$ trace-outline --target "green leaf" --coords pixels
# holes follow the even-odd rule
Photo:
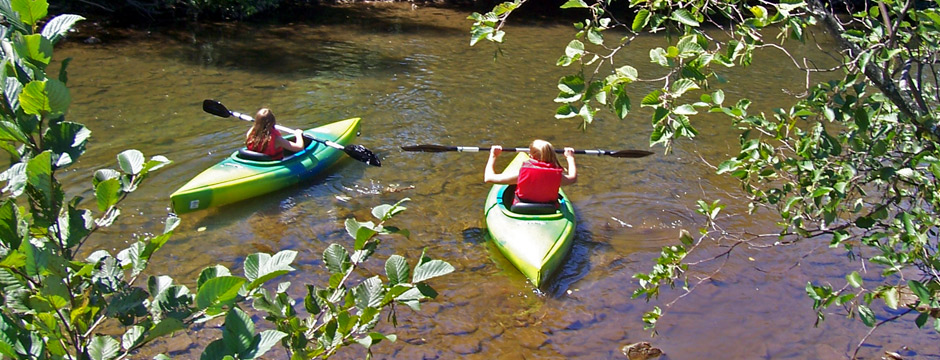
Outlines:
[[[683,245],[688,246],[692,246],[694,242],[694,241],[687,229],[681,229],[680,232],[680,241]]]
[[[693,35],[689,35],[681,38],[678,42],[676,46],[676,50],[677,52],[676,56],[683,58],[688,58],[698,56],[705,50],[701,46],[697,41],[698,40],[697,36]]]
[[[646,9],[641,9],[636,15],[632,23],[631,27],[633,31],[638,32],[642,29],[649,23],[650,11]]]
[[[853,271],[853,272],[847,275],[846,274],[846,278],[848,283],[849,284],[855,288],[860,288],[863,284],[863,280],[859,273],[857,271]]]
[[[666,54],[666,50],[660,47],[659,48],[651,49],[649,53],[650,58],[652,63],[658,64],[663,67],[669,67],[671,63],[669,59],[667,59]]]
[[[233,357],[232,356],[233,352],[228,349],[222,339],[218,339],[211,342],[205,349],[200,356],[200,360],[227,360]]]
[[[82,124],[65,121],[50,124],[43,137],[44,145],[58,155],[67,154],[71,162],[78,160],[81,155],[85,152],[87,141],[92,132]],[[57,167],[62,167],[65,165],[60,165]]]
[[[579,108],[570,104],[563,104],[556,110],[555,117],[557,119],[564,119],[571,118],[577,116]]]
[[[859,316],[862,321],[866,326],[870,327],[874,327],[876,319],[874,314],[872,310],[867,306],[863,304],[859,304],[857,308]]]
[[[882,296],[887,306],[892,309],[897,309],[899,300],[899,293],[897,287],[890,287],[881,292],[881,296]]]
[[[587,8],[589,7],[585,1],[581,0],[569,0],[564,4],[559,7],[563,9],[570,8]]]
[[[448,274],[455,270],[453,266],[446,262],[441,260],[432,260],[415,267],[412,283],[419,283],[430,279],[436,277]]]
[[[171,163],[169,159],[164,156],[160,155],[154,156],[148,161],[144,164],[142,172],[149,172],[157,170]]]
[[[206,309],[213,307],[228,305],[235,300],[241,287],[246,281],[246,279],[232,276],[224,276],[210,279],[199,287],[196,297],[196,304],[198,309]]]
[[[116,340],[108,336],[100,336],[100,335],[93,338],[88,345],[88,354],[91,360],[107,360],[114,359],[118,354],[120,350],[120,343]]]
[[[32,31],[26,26],[23,23],[20,19],[21,17],[19,13],[13,9],[10,1],[0,1],[0,15],[12,26],[15,31],[28,34]]]
[[[120,199],[122,191],[120,180],[116,178],[112,178],[101,182],[95,187],[95,194],[99,211],[105,211],[116,204]]]
[[[698,113],[697,111],[692,105],[688,104],[683,104],[673,110],[673,113],[680,115],[693,115]]]
[[[354,250],[361,250],[367,241],[373,236],[379,233],[374,229],[375,225],[371,222],[360,222],[352,218],[346,219],[345,225],[347,232],[351,237],[355,239]]]
[[[19,234],[18,225],[20,217],[18,208],[12,198],[7,198],[0,206],[0,244],[1,244],[10,249],[19,249],[23,237]]]
[[[626,94],[626,89],[622,84],[618,84],[611,90],[614,100],[611,105],[614,111],[620,119],[624,119],[630,113],[631,109],[631,102],[630,97]]]
[[[245,275],[252,282],[246,286],[246,290],[252,290],[274,278],[288,273],[294,270],[290,265],[295,259],[297,252],[292,250],[283,250],[273,256],[263,253],[257,253],[250,255],[245,262]]]
[[[29,161],[26,168],[26,179],[27,187],[36,191],[31,197],[35,200],[40,201],[43,207],[50,210],[58,201],[55,200],[60,196],[57,182],[53,178],[52,174],[51,151],[44,151]]]
[[[85,19],[84,17],[70,14],[64,14],[54,17],[53,19],[46,23],[41,32],[42,36],[50,40],[53,44],[63,38],[74,25],[77,22]]]
[[[724,94],[722,90],[719,90],[712,93],[713,104],[717,105],[721,105],[723,103],[724,99]]]
[[[148,279],[148,290],[151,296],[155,298],[172,286],[174,280],[170,277],[165,275],[158,276],[150,276]]]
[[[146,246],[143,242],[138,241],[138,242],[133,243],[127,248],[118,253],[117,257],[121,262],[122,267],[126,269],[130,268],[132,276],[135,276],[145,269],[148,262],[140,256]]]
[[[29,142],[26,136],[16,124],[8,121],[0,121],[0,141],[10,141],[22,143]],[[10,102],[16,102],[15,106],[18,106],[18,97],[13,97]],[[19,94],[10,91],[6,89],[6,94]],[[14,79],[13,83],[19,84]]]
[[[595,28],[592,28],[587,31],[587,36],[586,36],[589,42],[596,45],[602,45],[604,41],[603,39],[603,35],[600,31]]]
[[[48,12],[48,3],[44,0],[11,0],[10,2],[13,10],[19,13],[21,22],[30,25],[36,25],[39,21],[47,16]]]
[[[253,341],[249,349],[239,355],[239,359],[254,359],[264,355],[268,351],[275,345],[279,343],[281,339],[288,335],[283,332],[275,330],[265,330],[253,338]]]
[[[34,34],[30,35],[22,36],[22,42],[17,44],[19,49],[18,53],[33,65],[43,69],[49,64],[52,58],[53,50],[53,45],[51,41],[39,34]]]
[[[68,107],[71,100],[68,88],[63,83],[58,80],[52,79],[48,79],[44,81],[31,81],[24,86],[23,91],[19,94],[19,99],[22,109],[28,114],[43,116],[55,116],[64,114]]]
[[[753,14],[755,18],[762,19],[766,19],[768,13],[766,9],[762,6],[756,5],[758,6],[752,6],[750,9],[751,13]]]
[[[376,332],[372,332],[367,335],[363,337],[355,339],[355,341],[367,349],[369,349],[374,345],[379,343],[383,340],[388,340],[392,342],[395,342],[397,338],[395,334],[386,335]]]
[[[169,317],[171,318],[165,318],[161,321],[153,326],[147,333],[147,337],[143,342],[148,342],[152,340],[174,332],[180,330],[184,330],[184,325],[181,320],[175,318]]]
[[[915,323],[918,328],[922,328],[926,323],[926,322],[930,317],[929,313],[920,313],[918,317],[915,319]]]
[[[334,274],[339,273],[345,273],[351,265],[350,261],[350,257],[347,251],[340,245],[334,243],[328,246],[323,253],[323,259],[326,266],[329,271]]]
[[[407,282],[408,278],[410,275],[410,268],[404,257],[397,255],[392,255],[387,259],[385,266],[386,274],[389,280],[389,286],[393,286],[402,283]]]
[[[352,290],[356,298],[356,306],[360,309],[365,309],[368,307],[379,307],[381,304],[384,297],[384,290],[382,282],[377,275],[363,281]]]
[[[577,40],[573,40],[569,42],[566,48],[565,53],[569,58],[576,59],[584,54],[584,45],[581,41]]]
[[[661,98],[662,92],[658,89],[647,94],[641,101],[641,106],[658,106],[664,102]]]
[[[406,210],[407,208],[399,205],[402,203],[411,199],[405,198],[392,205],[385,204],[377,206],[372,209],[372,214],[374,216],[382,221],[384,221]]]
[[[561,92],[567,95],[571,95],[580,94],[585,91],[586,85],[583,77],[579,75],[569,75],[559,79],[557,87]]]
[[[918,296],[918,297],[922,303],[930,303],[931,298],[931,294],[927,287],[923,285],[920,281],[914,280],[909,280],[908,284],[913,293]]]
[[[117,155],[117,159],[120,167],[123,172],[127,174],[134,175],[138,174],[142,170],[144,162],[144,157],[143,153],[137,150],[132,149],[130,150],[126,150]]]
[[[695,20],[693,16],[688,10],[679,8],[681,9],[674,10],[670,18],[685,25],[692,27],[697,27],[701,24],[696,20]]]
[[[144,338],[144,334],[146,329],[142,326],[136,325],[128,327],[124,334],[122,335],[121,346],[124,350],[131,350],[135,346],[141,343]]]
[[[224,266],[220,265],[215,265],[215,266],[204,268],[200,273],[199,277],[197,281],[197,288],[201,287],[207,281],[213,278],[231,275],[230,270]]]
[[[225,318],[225,322],[223,328],[223,335],[222,339],[227,348],[232,352],[239,353],[243,352],[249,349],[254,339],[254,324],[250,316],[249,316],[237,307],[233,307],[228,312]]]
[[[675,98],[682,96],[686,91],[692,90],[699,89],[699,86],[693,81],[689,79],[679,79],[672,84],[671,88],[671,95]]]

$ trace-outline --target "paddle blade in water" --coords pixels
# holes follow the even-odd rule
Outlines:
[[[377,156],[371,151],[361,145],[346,145],[343,151],[352,158],[370,165],[380,167],[381,163]]]
[[[613,157],[624,158],[639,158],[648,156],[653,154],[653,152],[641,150],[620,150],[608,154]]]
[[[230,112],[224,105],[219,102],[214,100],[206,99],[203,103],[203,110],[208,113],[218,116],[223,117],[227,117],[232,116]]]

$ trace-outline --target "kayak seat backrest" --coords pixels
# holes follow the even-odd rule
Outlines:
[[[272,157],[262,153],[250,150],[246,148],[240,148],[237,154],[237,158],[243,160],[256,161],[263,162],[272,161],[276,161]],[[314,141],[310,138],[304,135],[305,150],[309,150]],[[284,149],[283,159],[286,159],[292,156],[298,154]],[[294,137],[290,136],[288,139],[292,139]]]
[[[517,202],[511,206],[510,211],[521,214],[532,215],[544,215],[557,213],[558,209],[556,208],[557,204],[553,203],[533,203]]]
[[[249,150],[246,148],[240,148],[237,156],[241,159],[255,161],[273,161],[272,157],[262,153],[254,151]]]
[[[502,204],[514,213],[528,215],[543,215],[554,214],[558,212],[558,203],[534,203],[519,201],[515,201],[515,189],[516,185],[511,185],[506,187],[502,194]],[[509,206],[505,206],[508,204],[512,204]]]

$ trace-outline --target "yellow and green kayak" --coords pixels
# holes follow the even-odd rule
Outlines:
[[[268,160],[241,149],[202,172],[171,194],[172,210],[179,214],[230,204],[284,188],[321,173],[344,156],[344,151],[326,145],[321,141],[313,141],[307,137],[331,141],[341,145],[349,144],[360,132],[360,118],[352,118],[335,122],[304,131],[307,146],[304,150],[290,155],[280,160]]]
[[[523,214],[512,212],[509,208],[514,197],[514,185],[505,185],[497,184],[491,188],[486,199],[484,211],[486,228],[495,245],[506,258],[537,287],[541,287],[563,262],[573,243],[576,225],[576,216],[572,205],[563,191],[559,189],[559,208],[548,214]],[[529,156],[525,153],[519,153],[504,171],[518,169]]]

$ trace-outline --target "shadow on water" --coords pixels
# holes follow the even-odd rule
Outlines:
[[[485,228],[477,227],[470,227],[472,228],[467,228],[462,231],[464,241],[468,243],[478,245],[485,244],[488,240],[487,232]]]
[[[279,24],[249,23],[196,23],[187,28],[161,28],[148,31],[147,37],[158,40],[160,50],[156,54],[171,61],[185,60],[193,65],[251,72],[256,75],[275,76],[284,79],[295,79],[299,76],[309,75],[340,79],[380,76],[384,74],[413,72],[415,64],[404,57],[388,56],[372,43],[361,43],[362,37],[378,37],[392,35],[412,34],[424,36],[460,36],[467,30],[450,26],[436,26],[437,22],[405,12],[378,11],[369,6],[318,8],[300,23],[309,26],[297,26],[293,23]],[[94,43],[94,47],[124,46],[141,40],[139,31],[115,29],[96,29],[93,24],[82,30],[82,37],[76,37],[79,41]],[[344,39],[344,33],[337,33],[332,28],[340,23],[354,36]]]
[[[586,277],[590,272],[592,268],[591,259],[591,255],[599,247],[609,247],[609,245],[595,241],[593,233],[590,231],[591,225],[579,216],[578,223],[572,246],[562,265],[542,289],[546,295],[555,298],[564,298],[567,294],[569,289],[575,286],[576,283]]]

